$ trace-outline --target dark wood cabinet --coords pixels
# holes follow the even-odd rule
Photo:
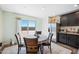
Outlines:
[[[79,12],[78,10],[77,12],[75,12],[63,15],[60,17],[60,22],[61,26],[79,26]],[[76,14],[78,12],[77,16]]]
[[[77,48],[76,42],[77,43],[76,41],[78,40],[76,39],[77,37],[73,35],[67,35],[68,40],[67,38],[68,42],[66,43],[69,45]]]
[[[68,21],[67,20],[66,18],[68,17],[64,16],[62,18],[61,16],[60,25],[63,26],[67,26]]]
[[[77,36],[76,41],[76,46],[79,47],[79,36]]]
[[[72,26],[70,27],[75,26],[79,26],[79,10],[74,12],[66,14],[60,16],[60,27],[66,27],[64,26],[68,27]],[[74,47],[79,48],[79,35],[69,34],[68,34],[65,32],[66,33],[61,33],[62,30],[61,29],[59,33],[58,31],[57,40],[57,41],[71,46]],[[76,34],[79,34],[79,33],[76,32]],[[67,32],[69,33],[69,31]],[[73,31],[72,33],[74,33]],[[67,29],[66,28],[66,30],[67,30]],[[64,31],[63,30],[63,32],[64,32]],[[70,32],[71,34],[71,31]]]
[[[58,40],[58,42],[63,43],[76,48],[79,48],[79,36],[75,35],[67,34],[63,33],[59,33]]]
[[[66,37],[67,39],[66,34],[64,34],[60,33],[59,36],[59,40],[58,41],[62,43],[66,43]]]

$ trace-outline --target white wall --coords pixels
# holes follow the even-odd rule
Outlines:
[[[48,18],[47,17],[43,19],[42,20],[42,34],[47,35],[48,35]]]
[[[41,31],[42,25],[41,27],[42,23],[41,20],[30,16],[19,15],[19,14],[9,12],[3,11],[3,17],[4,15],[3,20],[4,18],[3,23],[4,21],[3,25],[4,24],[3,28],[4,26],[3,32],[4,30],[3,36],[4,34],[4,39],[3,37],[4,41],[5,42],[9,43],[10,41],[11,38],[12,40],[12,41],[16,42],[15,36],[14,35],[17,31],[17,21],[16,17],[19,17],[23,19],[30,20],[36,20],[37,22],[36,29],[40,29]],[[41,25],[40,26],[40,24],[41,24]]]
[[[3,36],[3,19],[2,16],[3,18],[2,14],[2,10],[0,10],[0,42],[2,42]]]
[[[14,33],[15,35],[16,29],[16,25],[15,14],[7,12],[3,12],[3,20],[4,18],[3,23],[4,21],[3,25],[4,24],[3,28],[4,27],[3,31],[4,31],[3,35],[4,37],[3,36],[4,42],[9,42],[11,40],[9,39],[15,40]]]

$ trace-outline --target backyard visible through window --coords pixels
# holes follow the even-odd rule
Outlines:
[[[29,35],[33,35],[35,33],[36,21],[32,20],[21,20],[20,24],[21,28],[21,34],[22,32],[23,36],[29,34]]]

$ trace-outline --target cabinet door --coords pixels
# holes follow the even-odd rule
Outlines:
[[[79,13],[77,14],[76,15],[77,12],[73,14],[73,17],[75,26],[79,26]]]
[[[61,18],[60,22],[60,26],[63,26],[63,20]]]
[[[69,42],[69,35],[66,35],[66,44],[70,43]]]
[[[67,26],[67,17],[66,16],[62,16],[60,22],[62,27],[63,26]]]
[[[67,26],[75,26],[75,18],[73,14],[71,14],[67,15],[68,20],[67,18],[68,23],[67,21]]]
[[[59,34],[59,42],[66,43],[66,35],[64,34]]]
[[[69,35],[68,39],[68,43],[70,46],[77,47],[76,42],[76,36],[72,35]]]
[[[76,45],[79,49],[79,36],[76,36]]]
[[[61,16],[61,21],[60,19],[61,26],[79,26],[79,15],[71,14],[66,14],[68,15]]]
[[[79,19],[75,19],[75,26],[79,26]]]

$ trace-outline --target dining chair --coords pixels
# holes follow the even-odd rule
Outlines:
[[[49,33],[48,38],[46,40],[42,41],[42,45],[44,49],[44,46],[48,46],[49,50],[50,48],[50,53],[52,53],[51,45],[53,33]]]
[[[25,45],[21,44],[21,38],[19,33],[15,34],[15,35],[17,42],[18,46],[18,50],[17,54],[19,54],[19,53],[21,49],[21,48]]]
[[[21,45],[25,46],[24,39],[22,38],[21,37],[20,33],[17,33],[19,37],[20,43]]]
[[[35,35],[38,39],[39,37],[42,33],[42,31],[36,31],[34,35],[34,37]]]
[[[36,38],[24,38],[24,40],[26,48],[26,53],[29,54],[37,54],[39,52],[38,39]]]

